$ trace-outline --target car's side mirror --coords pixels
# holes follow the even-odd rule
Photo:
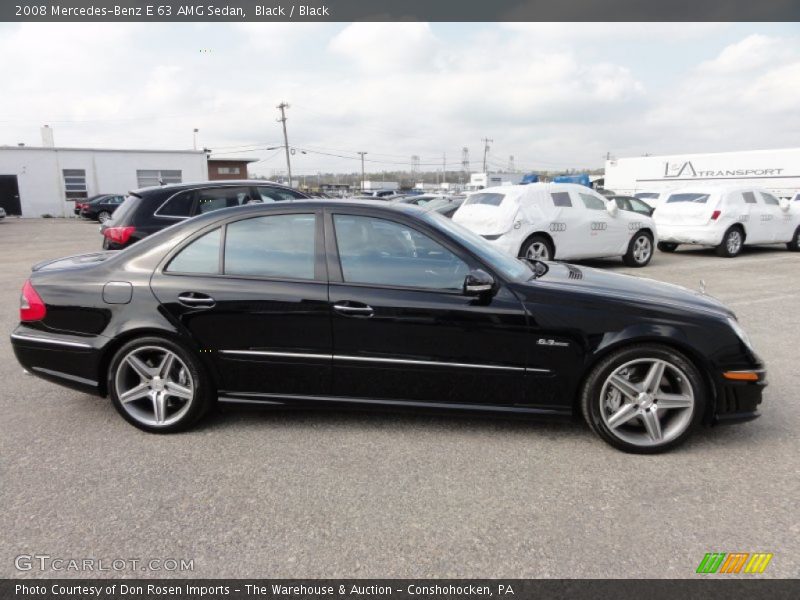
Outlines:
[[[616,217],[619,211],[619,207],[617,205],[616,201],[612,200],[606,201],[606,207],[608,214],[612,216],[612,217]]]
[[[780,208],[785,212],[789,210],[791,206],[791,204],[787,199],[783,198],[781,198],[779,202]]]
[[[467,296],[479,296],[491,292],[494,287],[494,280],[491,275],[480,269],[473,269],[466,275],[463,286],[463,293]]]

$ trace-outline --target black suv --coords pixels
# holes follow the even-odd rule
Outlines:
[[[226,180],[215,182],[185,183],[145,188],[131,192],[109,220],[101,225],[104,249],[113,250],[123,249],[153,233],[185,219],[218,209],[256,203],[268,203],[308,198],[308,196],[291,188],[270,182],[255,180]]]

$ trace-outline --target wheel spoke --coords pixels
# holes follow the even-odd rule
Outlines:
[[[159,392],[152,395],[153,408],[155,421],[158,423],[163,423],[166,418],[166,399],[167,395],[163,392]]]
[[[137,357],[133,355],[129,355],[126,360],[128,365],[144,380],[146,381],[152,378],[153,370]]]
[[[630,399],[636,399],[640,391],[639,386],[619,375],[620,374],[615,374],[608,380],[611,385],[619,390],[624,395]]]
[[[651,366],[642,384],[644,391],[650,394],[655,394],[659,390],[666,366],[663,361],[654,361]]]
[[[660,442],[662,438],[661,424],[656,410],[646,410],[641,414],[645,427],[650,438],[654,442]]]
[[[167,381],[165,384],[165,389],[167,394],[171,396],[189,400],[193,399],[193,394],[191,389],[171,381]]]
[[[164,357],[158,369],[159,376],[163,379],[166,379],[174,363],[175,355],[170,352],[166,352]]]
[[[119,399],[123,404],[129,402],[137,400],[149,396],[150,388],[148,383],[144,382],[119,395]]]
[[[674,394],[659,392],[655,395],[655,399],[659,408],[669,409],[688,408],[692,406],[693,400],[691,396],[683,394]]]
[[[624,405],[608,418],[608,424],[610,428],[615,429],[629,421],[635,416],[636,416],[638,411],[636,405],[629,403]]]

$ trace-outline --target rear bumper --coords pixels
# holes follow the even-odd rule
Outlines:
[[[657,224],[658,238],[660,242],[683,244],[693,244],[711,246],[718,246],[722,241],[725,229],[706,225],[695,226],[681,225],[671,225]]]
[[[11,343],[15,356],[22,367],[29,373],[58,384],[92,394],[104,395],[105,382],[99,381],[100,365],[104,348],[109,340],[102,336],[87,337],[41,331],[20,324],[11,334]]]

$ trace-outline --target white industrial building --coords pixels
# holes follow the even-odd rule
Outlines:
[[[780,197],[789,197],[800,190],[800,148],[785,149],[638,157],[607,160],[605,170],[605,188],[621,194],[631,194],[644,191],[660,191],[697,184],[741,184],[751,186],[764,187]]]
[[[470,176],[470,183],[465,187],[469,190],[478,190],[491,187],[506,185],[515,185],[521,183],[526,174],[522,173],[493,172],[495,173],[472,173]]]
[[[204,151],[141,150],[12,146],[0,146],[0,205],[10,215],[20,215],[24,217],[39,217],[46,214],[57,217],[72,216],[75,201],[103,193],[124,194],[131,190],[153,185],[191,181],[203,181],[208,179],[208,162]]]

